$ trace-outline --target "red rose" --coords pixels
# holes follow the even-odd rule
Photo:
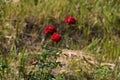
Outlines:
[[[51,38],[53,42],[57,42],[56,43],[60,41],[61,39],[61,35],[56,33],[54,33]]]
[[[56,32],[56,28],[52,25],[53,26],[49,26],[44,29],[44,33],[47,35],[50,34],[54,34],[52,33]]]
[[[66,23],[69,24],[75,24],[76,23],[76,19],[73,17],[69,17],[65,19]]]

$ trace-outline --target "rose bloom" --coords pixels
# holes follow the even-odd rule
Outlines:
[[[67,24],[75,24],[76,23],[76,19],[75,18],[70,16],[71,17],[66,18],[65,21]]]
[[[45,27],[44,32],[46,35],[50,34],[54,34],[52,33],[56,32],[56,28],[52,25],[51,26]]]
[[[54,33],[51,38],[53,42],[57,42],[56,43],[60,41],[61,39],[61,35],[56,33]]]

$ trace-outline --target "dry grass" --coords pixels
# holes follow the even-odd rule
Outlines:
[[[117,77],[119,73],[119,69],[120,43],[120,27],[119,29],[120,23],[120,9],[119,0],[105,0],[107,1],[101,0],[94,0],[90,1],[86,0],[35,0],[26,1],[28,0],[20,0],[20,2],[15,1],[15,2],[11,3],[5,3],[1,1],[0,4],[0,53],[1,59],[3,59],[0,63],[4,63],[5,60],[9,66],[13,69],[18,70],[20,59],[21,54],[23,49],[26,48],[25,57],[26,55],[25,60],[26,66],[30,66],[34,67],[28,62],[32,59],[36,59],[41,53],[41,46],[46,45],[50,47],[58,48],[62,50],[63,52],[58,60],[62,62],[62,63],[66,65],[62,68],[62,72],[65,72],[71,75],[67,77],[69,77],[73,74],[76,74],[72,76],[74,76],[79,78],[74,80],[82,80],[87,76],[90,77],[92,72],[97,71],[99,72],[99,68],[106,66],[112,71],[116,80],[118,79]],[[57,29],[58,33],[62,34],[62,39],[58,44],[57,46],[51,42],[51,38],[45,35],[44,34],[44,27],[50,25],[55,25]],[[64,19],[69,16],[74,16],[77,20],[77,24],[70,26],[66,25],[65,21],[66,20]],[[29,73],[29,67],[25,72]],[[96,77],[102,76],[101,74],[97,74],[98,76]],[[16,71],[13,71],[14,75],[15,75]],[[55,72],[61,72],[59,70]],[[80,72],[81,69],[84,70]],[[83,77],[81,79],[78,77]],[[112,77],[107,76],[110,78]],[[104,70],[103,67],[102,70]]]

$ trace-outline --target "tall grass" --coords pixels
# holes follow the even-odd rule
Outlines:
[[[22,33],[27,33],[23,31],[28,23],[31,27],[37,27],[41,30],[38,30],[39,35],[42,36],[44,35],[40,35],[43,33],[43,28],[48,25],[55,25],[58,29],[59,33],[61,33],[64,39],[60,42],[66,45],[69,45],[69,48],[76,48],[80,49],[86,47],[88,46],[86,45],[90,45],[92,40],[99,39],[101,40],[97,46],[103,46],[101,50],[107,52],[102,52],[106,54],[110,51],[109,50],[108,44],[111,48],[113,46],[108,56],[114,55],[114,56],[118,57],[119,53],[119,45],[115,49],[113,45],[115,45],[116,46],[119,41],[119,34],[120,28],[119,30],[120,13],[119,15],[120,9],[119,0],[114,1],[114,0],[105,1],[101,0],[94,0],[90,1],[86,0],[79,0],[81,1],[75,0],[74,1],[68,0],[58,0],[60,1],[53,0],[49,1],[47,0],[41,1],[43,0],[36,0],[37,2],[37,4],[36,5],[34,0],[28,1],[22,0],[18,3],[14,4],[12,2],[8,3],[1,2],[0,7],[0,16],[1,36],[7,37],[8,38],[9,36],[9,39],[13,37],[17,40],[20,39],[19,36]],[[76,31],[74,34],[74,29],[70,30],[69,29],[67,33],[64,27],[68,27],[65,24],[64,19],[68,16],[72,16],[76,17],[77,21],[77,25],[74,26]],[[70,39],[68,43],[64,43],[68,41],[68,36],[66,35],[71,35],[71,41]],[[112,44],[108,43],[112,41]],[[30,27],[28,26],[27,28],[29,29]],[[113,54],[116,53],[117,51],[117,54]],[[14,43],[15,42],[11,43],[14,44]],[[104,45],[99,45],[102,44]]]
[[[39,46],[46,44],[50,46],[54,46],[46,37],[43,32],[45,26],[51,25],[55,25],[57,29],[58,33],[62,34],[62,40],[58,44],[62,50],[66,48],[70,49],[76,49],[80,50],[82,49],[88,52],[89,52],[97,57],[99,57],[101,61],[106,61],[110,62],[112,60],[116,62],[118,62],[118,61],[120,54],[120,44],[119,46],[120,40],[120,0],[91,0],[93,1],[87,0],[28,0],[30,1],[24,0],[20,0],[20,2],[16,3],[11,2],[7,3],[3,2],[3,0],[0,0],[0,52],[1,56],[6,57],[6,54],[12,54],[13,52],[16,54],[20,53],[24,48],[25,46],[29,53],[29,51],[34,51],[38,52],[41,50]],[[70,16],[74,16],[77,20],[77,24],[70,26],[68,26],[65,22],[65,18]]]
[[[120,16],[119,13],[120,11],[119,0],[114,1],[114,0],[105,1],[101,0],[94,0],[90,1],[86,0],[79,0],[81,1],[75,0],[74,1],[68,0],[58,0],[60,1],[53,0],[49,1],[47,0],[41,1],[43,0],[39,0],[33,1],[35,0],[28,1],[22,0],[18,3],[14,4],[12,2],[8,3],[1,2],[0,7],[1,8],[0,11],[1,15],[0,18],[1,31],[1,36],[3,35],[5,37],[13,37],[18,40],[20,34],[23,33],[27,33],[23,31],[28,23],[28,29],[30,28],[29,25],[32,27],[36,27],[40,29],[38,32],[40,36],[44,36],[40,34],[44,33],[43,32],[43,28],[48,25],[55,25],[58,29],[59,33],[61,33],[64,38],[65,39],[60,42],[66,45],[69,45],[69,48],[76,48],[80,49],[86,47],[88,46],[86,45],[90,45],[92,40],[98,39],[102,40],[99,43],[97,46],[103,46],[99,44],[103,44],[104,46],[101,48],[105,48],[101,50],[103,51],[106,50],[106,55],[108,50],[109,51],[108,47],[106,46],[105,45],[109,45],[110,46],[115,45],[116,47],[116,43],[119,43],[119,30],[120,32],[119,25]],[[74,26],[76,31],[74,34],[74,29],[66,31],[64,27],[68,27],[66,26],[64,21],[67,16],[72,16],[76,17],[77,21],[77,25]],[[110,57],[112,53],[115,56],[114,52],[119,51],[119,49],[117,46],[114,50],[114,46],[111,50],[111,54],[109,55]],[[71,35],[71,39],[68,43],[64,43],[68,41],[68,36],[66,35]],[[113,44],[107,43],[111,40]],[[115,55],[117,57],[119,53]],[[36,3],[37,1],[37,5]]]

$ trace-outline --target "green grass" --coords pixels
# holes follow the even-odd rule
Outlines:
[[[29,0],[31,1],[24,0],[20,0],[20,2],[15,4],[11,2],[9,3],[5,3],[1,0],[0,1],[0,52],[1,60],[5,58],[7,62],[3,62],[9,65],[9,59],[12,63],[12,57],[14,60],[25,47],[29,54],[30,53],[36,53],[41,51],[41,45],[47,45],[51,47],[56,47],[62,49],[66,49],[83,50],[89,53],[93,56],[98,59],[99,62],[112,62],[117,63],[120,55],[120,4],[119,6],[120,2],[119,0],[91,0],[93,1],[85,0]],[[58,33],[62,34],[62,40],[56,45],[52,43],[50,39],[46,39],[46,37],[43,32],[44,28],[45,27],[49,25],[55,25],[57,29]],[[69,16],[73,16],[77,19],[77,24],[70,26],[66,25],[65,21],[66,20],[64,19]],[[13,55],[14,53],[14,56],[10,56]]]

